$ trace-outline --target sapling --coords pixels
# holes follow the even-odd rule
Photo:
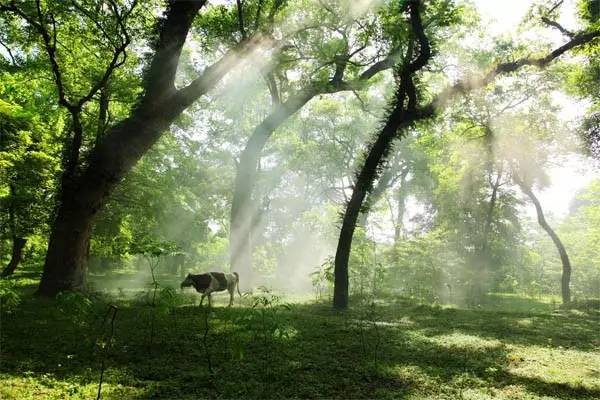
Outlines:
[[[106,365],[105,366],[106,357],[110,348],[112,345],[114,334],[114,323],[117,313],[118,309],[115,305],[110,305],[105,316],[102,325],[103,329],[109,315],[112,315],[110,325],[110,332],[108,336],[104,335],[98,344],[100,348],[104,350],[100,355],[101,359],[101,368],[97,396],[96,400],[101,400],[101,393],[104,374]]]
[[[150,270],[152,280],[150,284],[152,289],[152,298],[150,304],[152,310],[151,312],[150,335],[149,345],[152,347],[155,334],[155,322],[157,310],[157,294],[158,290],[161,286],[157,279],[157,269],[163,257],[169,255],[177,254],[177,247],[175,244],[168,242],[158,242],[148,241],[148,242],[132,246],[134,252],[143,256],[146,260]]]
[[[210,312],[212,311],[210,302],[204,309],[203,318],[204,316],[204,330],[203,334],[202,341],[206,356],[207,366],[209,372],[212,376],[213,372],[211,356],[208,343],[208,338],[210,326],[209,321]]]

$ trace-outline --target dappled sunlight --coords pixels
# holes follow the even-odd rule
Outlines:
[[[441,335],[433,338],[433,342],[443,347],[456,348],[475,350],[480,350],[493,349],[502,346],[502,342],[496,339],[490,340],[477,336],[457,332],[447,335]]]
[[[597,0],[518,1],[462,0],[126,0],[0,1],[0,399],[227,399],[600,400],[600,171],[598,165],[600,106],[600,8]]]
[[[290,303],[285,298],[279,299],[272,293],[247,295],[230,308],[226,307],[226,296],[217,297],[210,314],[210,345],[214,366],[219,369],[219,378],[212,378],[203,362],[202,333],[205,308],[191,304],[188,296],[157,314],[155,344],[148,348],[149,308],[144,302],[113,299],[119,308],[116,322],[115,341],[109,355],[105,381],[107,397],[202,397],[219,390],[227,397],[238,397],[245,389],[263,399],[266,390],[300,397],[357,395],[361,397],[386,396],[390,390],[414,398],[452,398],[494,394],[499,398],[540,394],[555,398],[584,398],[588,394],[600,393],[595,368],[600,358],[597,352],[587,350],[590,332],[568,326],[570,349],[561,335],[566,316],[543,314],[529,317],[505,312],[502,317],[477,311],[431,307],[404,300],[377,306],[371,316],[361,308],[338,314],[322,304],[308,302]],[[98,355],[92,348],[98,336],[106,303],[93,303],[93,313],[74,319],[47,302],[29,300],[3,319],[3,368],[0,372],[8,384],[0,388],[0,395],[13,393],[26,386],[25,396],[65,394],[73,389],[87,398],[95,386],[89,383],[97,378],[96,360]],[[34,327],[47,350],[39,352],[13,334]],[[531,331],[512,328],[525,319],[545,320],[543,325],[533,326]],[[225,384],[232,380],[249,382],[242,388]],[[266,299],[265,306],[253,307],[257,298]],[[59,338],[46,333],[58,331],[64,332]],[[267,385],[266,376],[278,378]],[[345,360],[333,365],[331,359]],[[568,317],[574,325],[577,317]]]
[[[600,392],[600,354],[580,351],[572,349],[566,349],[561,346],[555,347],[550,341],[546,347],[536,346],[513,346],[509,355],[509,373],[519,377],[538,379],[543,382],[558,384],[564,384],[577,388],[583,388]]]

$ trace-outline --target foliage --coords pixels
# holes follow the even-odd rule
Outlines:
[[[316,293],[316,301],[322,300],[323,293],[328,293],[330,298],[333,287],[334,276],[333,272],[334,266],[334,259],[330,256],[320,267],[310,274],[311,278],[311,282]]]
[[[1,309],[2,313],[9,313],[13,312],[22,301],[21,296],[17,289],[17,284],[14,280],[2,279],[0,281],[0,301]]]

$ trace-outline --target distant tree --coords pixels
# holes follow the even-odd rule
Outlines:
[[[513,172],[513,180],[518,184],[521,189],[529,198],[534,205],[536,210],[538,222],[552,240],[560,256],[562,267],[561,290],[563,304],[568,304],[571,300],[570,284],[572,271],[570,259],[564,245],[556,233],[547,222],[540,202],[534,193],[531,187],[531,183],[529,183],[520,177],[517,172]]]
[[[418,10],[420,3],[412,0],[409,4],[413,34],[418,38],[420,50],[419,56],[414,60],[411,45],[404,62],[400,67],[399,82],[397,93],[391,105],[391,110],[382,129],[378,134],[369,149],[359,173],[352,195],[344,214],[335,260],[335,281],[333,306],[337,308],[346,308],[348,304],[348,263],[354,230],[359,213],[363,210],[363,203],[367,194],[371,191],[373,183],[381,171],[383,163],[389,153],[392,143],[398,136],[403,137],[407,127],[418,121],[429,119],[442,109],[453,96],[486,86],[501,74],[511,73],[525,66],[545,67],[555,59],[569,50],[588,43],[600,35],[598,30],[585,31],[575,34],[570,41],[543,57],[537,58],[524,58],[498,65],[481,78],[462,81],[444,90],[432,101],[425,105],[419,105],[417,92],[413,82],[415,74],[430,57],[429,44],[421,23]]]

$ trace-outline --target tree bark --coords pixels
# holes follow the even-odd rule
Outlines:
[[[27,239],[17,236],[13,236],[12,245],[12,251],[11,258],[9,262],[3,270],[0,276],[5,277],[12,275],[22,260],[23,256],[23,250],[26,244]]]
[[[351,197],[344,214],[335,258],[334,271],[334,287],[333,306],[338,309],[347,309],[349,292],[348,265],[351,249],[352,240],[358,217],[362,209],[364,199],[371,190],[382,164],[389,151],[399,129],[422,117],[416,109],[417,96],[415,87],[412,80],[415,73],[425,66],[431,55],[429,43],[422,26],[419,11],[420,2],[412,1],[409,5],[412,29],[412,33],[418,40],[420,49],[418,57],[412,62],[414,42],[408,46],[405,63],[400,72],[400,82],[394,99],[393,108],[383,128],[379,133],[375,141],[370,147],[364,164],[358,175]]]
[[[570,260],[567,252],[561,240],[555,232],[546,221],[541,204],[530,187],[529,187],[522,181],[515,179],[515,180],[523,192],[528,196],[535,206],[539,225],[540,225],[552,240],[559,254],[562,265],[561,290],[563,304],[567,304],[571,301],[570,286],[571,274],[572,270]]]

